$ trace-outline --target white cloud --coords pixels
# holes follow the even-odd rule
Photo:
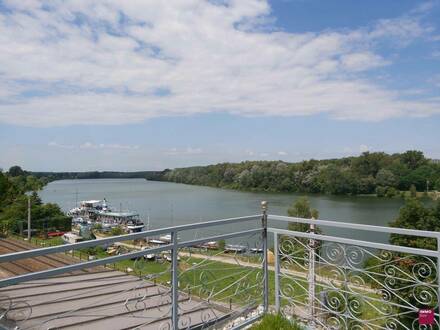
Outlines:
[[[184,149],[174,148],[172,148],[168,150],[165,151],[164,154],[170,156],[174,156],[193,155],[201,154],[203,153],[203,149],[199,148],[188,147]]]
[[[74,147],[75,146],[71,145],[60,144],[54,141],[52,141],[48,143],[49,148],[50,147],[54,147],[68,149],[73,149]]]
[[[368,146],[363,144],[359,146],[359,150],[361,153],[365,152],[370,151],[371,148]]]
[[[97,144],[90,142],[85,142],[77,146],[70,146],[71,148],[88,149],[117,149],[132,150],[136,150],[140,148],[140,146],[138,145],[117,144],[109,144],[101,143]],[[50,147],[52,142],[48,144]]]
[[[425,116],[440,112],[439,100],[409,101],[398,92],[388,89],[362,77],[358,74],[376,67],[386,65],[390,62],[375,51],[375,43],[391,40],[403,46],[431,31],[429,27],[423,26],[417,17],[407,16],[379,21],[370,26],[351,31],[308,33],[298,34],[271,30],[270,7],[266,1],[256,0],[229,1],[224,6],[205,1],[54,1],[49,3],[35,0],[22,2],[10,1],[4,2],[13,12],[0,14],[0,122],[33,126],[50,126],[80,124],[119,124],[140,122],[153,117],[215,112],[227,112],[245,116],[274,115],[283,116],[310,115],[324,113],[338,119],[379,120],[400,116]]]
[[[283,151],[279,151],[276,153],[280,156],[286,156],[289,154],[287,152]]]

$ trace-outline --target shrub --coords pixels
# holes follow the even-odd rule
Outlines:
[[[398,196],[399,192],[394,188],[393,187],[389,187],[386,192],[386,197],[391,198]]]
[[[122,235],[123,233],[123,232],[122,228],[118,227],[114,227],[112,228],[111,229],[111,235],[115,236]]]
[[[376,189],[376,193],[377,197],[384,197],[386,193],[386,188],[381,186],[378,186]]]
[[[266,314],[258,324],[253,325],[250,329],[253,330],[275,330],[273,329],[282,330],[302,330],[304,329],[297,324],[288,320],[281,315],[279,314]]]

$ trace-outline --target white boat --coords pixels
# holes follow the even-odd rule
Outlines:
[[[144,257],[145,259],[150,260],[152,261],[156,259],[156,255],[154,254],[146,254]]]
[[[69,233],[65,233],[62,237],[63,242],[67,244],[72,244],[80,242],[84,240],[84,238],[78,235],[71,232],[67,232]]]
[[[106,199],[102,199],[104,200],[85,200],[80,202],[80,206],[78,207],[73,208],[67,212],[68,217],[69,216],[76,217],[84,217],[88,218],[92,217],[92,218],[97,214],[103,212],[109,212],[110,210],[107,205],[107,203]]]
[[[161,240],[153,239],[152,239],[148,241],[150,242],[149,243],[156,245],[163,245],[168,243]]]
[[[171,234],[167,234],[167,235],[160,236],[159,239],[164,242],[166,243],[170,243],[172,239]]]
[[[247,250],[246,246],[239,245],[235,245],[229,244],[225,246],[225,250],[226,252],[243,253]]]
[[[144,223],[140,219],[138,214],[134,212],[105,212],[103,211],[96,214],[96,223],[100,223],[103,228],[110,228],[119,226],[129,233],[140,232],[144,229]]]
[[[163,255],[165,260],[169,262],[172,262],[172,258],[171,254],[165,254]],[[177,256],[177,261],[180,261],[180,256]]]

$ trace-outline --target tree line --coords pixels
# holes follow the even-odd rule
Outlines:
[[[172,182],[254,191],[320,193],[342,195],[376,194],[380,196],[396,196],[402,191],[413,191],[440,190],[440,162],[426,158],[421,151],[411,150],[403,153],[388,154],[383,152],[365,152],[357,157],[348,157],[339,159],[317,160],[311,160],[294,163],[290,163],[282,161],[247,161],[239,163],[223,163],[214,165],[172,169],[163,171],[160,179]]]
[[[153,180],[160,180],[162,172],[158,171],[141,171],[129,172],[107,171],[90,171],[86,172],[27,172],[31,175],[44,180],[47,182],[58,180],[73,179],[124,179],[139,178]]]

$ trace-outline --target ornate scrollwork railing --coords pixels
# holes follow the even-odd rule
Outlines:
[[[398,252],[395,246],[392,251],[351,244],[313,239],[309,240],[284,232],[278,238],[277,254],[279,263],[279,290],[280,310],[285,316],[303,319],[314,327],[325,329],[438,329],[439,292],[437,266],[438,258],[431,256]],[[431,309],[435,311],[435,319],[432,325],[420,325],[418,321],[418,313],[420,309]],[[316,292],[309,292],[313,286]],[[310,274],[311,267],[315,271]]]

